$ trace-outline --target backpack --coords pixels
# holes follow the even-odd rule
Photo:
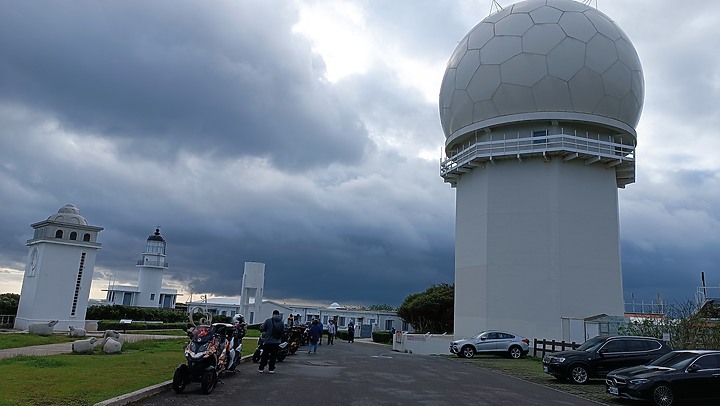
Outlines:
[[[272,325],[273,325],[271,334],[274,339],[282,339],[283,331],[283,329],[278,329],[276,328],[276,324],[273,320]]]

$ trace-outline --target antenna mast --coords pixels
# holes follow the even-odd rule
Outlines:
[[[490,15],[497,12],[501,11],[503,8],[498,2],[497,0],[492,0],[492,2],[490,8]]]

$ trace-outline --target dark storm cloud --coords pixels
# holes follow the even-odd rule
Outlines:
[[[297,14],[287,3],[261,2],[214,2],[211,8],[200,2],[15,2],[0,13],[0,102],[31,106],[55,116],[64,128],[123,141],[125,152],[165,160],[180,149],[210,153],[214,156],[266,156],[277,166],[285,168],[306,168],[333,162],[358,162],[371,145],[363,125],[349,106],[345,105],[322,78],[324,70],[322,61],[310,53],[310,44],[290,31]]]
[[[357,8],[365,12],[358,30],[372,49],[367,71],[325,81],[325,63],[307,38],[292,32],[305,2],[242,1],[238,2],[46,2],[4,1],[0,7],[0,206],[0,267],[21,271],[25,265],[31,223],[45,219],[66,203],[76,204],[91,224],[103,227],[94,281],[104,287],[110,279],[133,285],[138,280],[135,265],[147,238],[159,224],[168,244],[169,270],[164,279],[186,286],[194,293],[238,295],[245,261],[266,262],[266,297],[328,302],[398,305],[406,295],[426,289],[430,284],[454,281],[454,191],[439,178],[437,158],[444,139],[439,123],[437,99],[443,68],[458,41],[489,12],[489,2],[423,1],[363,2]],[[694,0],[682,7],[671,1],[612,1],[600,2],[601,10],[616,20],[633,41],[645,69],[646,103],[638,131],[637,183],[619,191],[624,288],[626,299],[655,300],[658,292],[668,301],[692,298],[702,270],[709,284],[718,285],[720,182],[717,159],[718,92],[715,21],[720,3]]]
[[[622,244],[623,266],[623,280],[625,301],[629,303],[635,300],[637,304],[643,301],[646,303],[657,302],[659,298],[669,305],[676,305],[695,300],[697,288],[701,286],[703,272],[709,287],[713,285],[715,296],[720,288],[720,272],[716,266],[720,261],[720,254],[716,251],[700,249],[694,251],[679,251],[671,246],[663,246],[650,254],[643,248],[635,246],[630,240]]]

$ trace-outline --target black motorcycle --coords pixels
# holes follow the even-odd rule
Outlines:
[[[288,334],[288,342],[289,350],[288,350],[290,354],[295,354],[300,347],[307,345],[304,326],[294,326],[289,329]]]
[[[287,340],[287,335],[283,334],[282,342],[280,343],[276,357],[276,362],[282,362],[287,356],[290,352],[290,346]],[[257,347],[254,352],[252,356],[252,361],[255,363],[259,362],[262,356],[263,351],[264,351],[263,347],[264,341],[263,336],[259,337]]]
[[[178,365],[174,373],[172,386],[175,393],[181,393],[190,382],[200,382],[202,393],[209,394],[216,386],[222,373],[227,370],[234,370],[241,356],[241,350],[242,330],[233,324],[219,323],[212,324],[212,317],[209,313],[205,313],[200,325],[195,325],[190,312],[190,320],[193,327],[187,330],[190,341],[185,348],[185,355],[187,363]]]

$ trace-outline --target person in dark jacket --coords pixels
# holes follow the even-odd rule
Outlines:
[[[261,374],[263,372],[266,365],[268,365],[268,369],[271,374],[275,373],[275,367],[278,349],[282,341],[282,335],[284,331],[284,324],[278,310],[273,310],[272,317],[265,320],[260,329],[262,333],[261,337],[263,338],[263,350],[258,370]]]
[[[354,343],[355,327],[353,322],[350,322],[348,326],[348,343]]]
[[[309,349],[308,354],[312,353],[316,353],[319,340],[321,339],[322,333],[322,328],[318,319],[314,319],[310,327],[309,332]]]

